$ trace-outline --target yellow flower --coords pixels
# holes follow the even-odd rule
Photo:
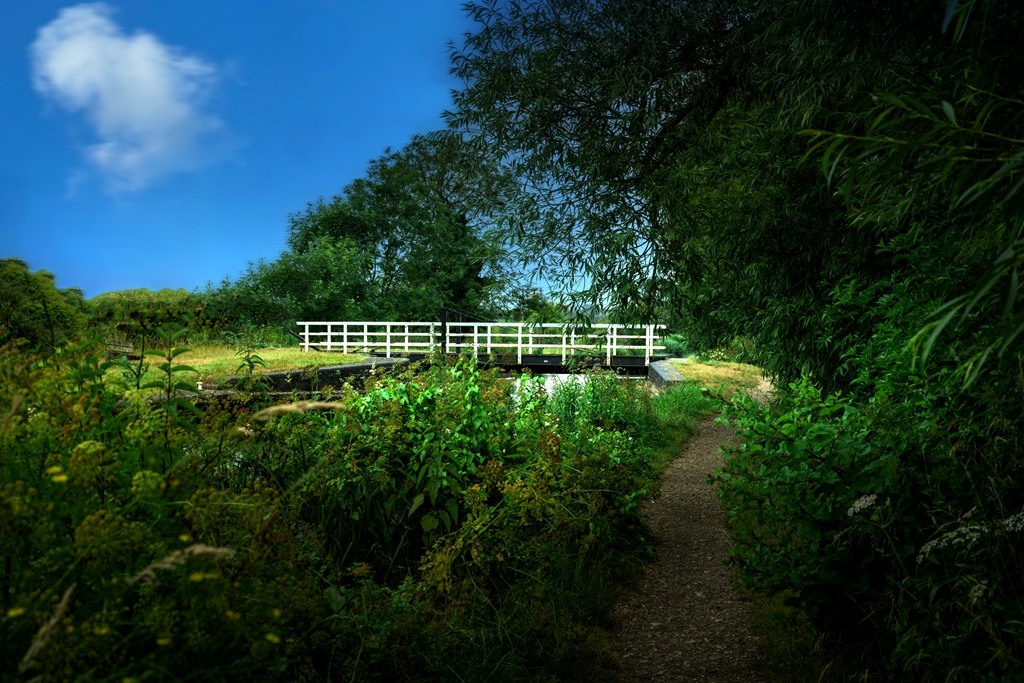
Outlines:
[[[279,619],[282,615],[282,610],[278,609],[279,608],[274,608],[272,611],[272,615],[274,619]]]
[[[181,534],[178,538],[181,542],[185,543],[189,543],[192,539],[192,537],[188,534]]]
[[[51,477],[51,480],[56,483],[64,483],[68,481],[68,475],[64,474],[58,474]]]
[[[25,608],[21,607],[15,607],[7,610],[6,616],[9,618],[15,618],[22,615],[26,612]]]
[[[58,474],[62,472],[62,467],[59,465],[54,465],[46,468],[46,473],[49,475],[53,475]]]
[[[161,637],[156,640],[157,645],[162,646],[167,646],[171,644],[172,640],[170,637]]]
[[[277,635],[273,633],[267,632],[263,638],[272,644],[277,644],[281,642],[281,638]]]

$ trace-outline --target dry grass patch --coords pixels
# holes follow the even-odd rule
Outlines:
[[[759,386],[763,378],[762,370],[755,366],[743,363],[713,361],[709,362],[700,362],[694,359],[690,359],[686,361],[672,361],[672,365],[685,377],[686,381],[691,382],[715,391],[721,389],[726,397],[730,397],[742,389],[751,389]]]

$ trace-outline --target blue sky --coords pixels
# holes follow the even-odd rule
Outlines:
[[[32,270],[52,270],[60,287],[80,287],[88,297],[122,288],[198,288],[240,274],[251,260],[276,258],[284,246],[288,217],[319,197],[336,195],[388,147],[401,148],[414,134],[439,129],[456,81],[449,75],[447,45],[472,28],[458,0],[393,0],[381,3],[358,0],[122,0],[85,4],[16,0],[0,6],[0,155],[0,257],[24,258]]]

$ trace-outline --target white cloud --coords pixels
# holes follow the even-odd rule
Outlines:
[[[215,161],[226,139],[223,123],[207,111],[207,100],[217,82],[217,70],[211,64],[164,43],[154,35],[140,31],[128,36],[112,19],[112,8],[102,3],[76,5],[62,10],[57,18],[42,28],[31,48],[33,85],[38,92],[69,111],[82,113],[98,139],[83,150],[88,160],[102,173],[110,189],[121,193],[142,189],[169,175],[194,170]]]

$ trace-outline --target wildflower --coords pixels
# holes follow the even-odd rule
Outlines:
[[[990,530],[979,524],[972,524],[955,529],[927,542],[921,549],[917,557],[918,565],[935,550],[940,550],[949,546],[961,546],[968,548]]]
[[[968,595],[968,603],[972,605],[976,603],[986,592],[988,587],[988,580],[981,580],[972,587]]]
[[[873,506],[877,500],[877,494],[870,494],[859,497],[847,510],[847,516],[852,517],[860,512]]]
[[[277,635],[271,632],[269,632],[264,635],[265,640],[272,644],[277,644],[281,642],[281,638]]]
[[[7,610],[6,616],[9,618],[14,618],[18,617],[22,615],[26,612],[26,609],[22,607],[15,607]]]
[[[1007,532],[1018,532],[1024,530],[1024,512],[1020,512],[1002,521],[1002,524]]]

